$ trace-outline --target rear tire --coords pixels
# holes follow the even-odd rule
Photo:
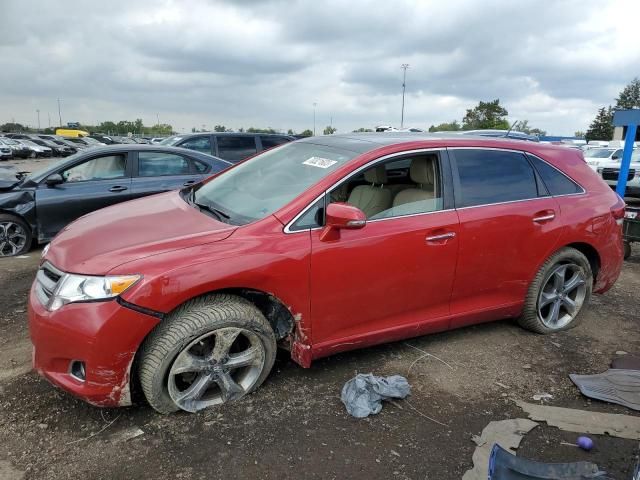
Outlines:
[[[160,323],[145,341],[142,347],[139,373],[140,383],[148,403],[159,413],[167,414],[181,409],[191,412],[241,398],[257,389],[268,376],[276,357],[276,338],[269,323],[255,305],[239,297],[225,294],[213,294],[194,299],[181,306]]]
[[[566,247],[553,254],[541,267],[530,286],[525,301],[524,309],[518,321],[522,327],[537,333],[544,334],[552,333],[573,328],[579,324],[582,319],[584,311],[589,302],[592,293],[593,275],[588,259],[579,251],[570,247]]]
[[[0,257],[16,256],[28,252],[32,243],[32,233],[28,224],[19,217],[8,214],[0,214]]]
[[[624,249],[624,260],[627,260],[631,255],[632,251],[631,247],[631,243],[626,241],[623,243]]]

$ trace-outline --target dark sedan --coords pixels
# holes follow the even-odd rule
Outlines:
[[[70,222],[86,214],[104,207],[136,198],[192,185],[230,166],[230,162],[202,153],[180,148],[155,145],[137,145],[114,145],[84,150],[57,162],[42,170],[29,174],[7,169],[0,170],[0,256],[12,256],[28,251],[34,238],[38,243],[46,243]]]

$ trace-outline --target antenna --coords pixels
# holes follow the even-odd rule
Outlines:
[[[516,125],[517,123],[518,125],[518,120],[517,120],[513,122],[513,123],[508,130],[504,136],[504,137],[508,137],[509,135],[509,134]]]

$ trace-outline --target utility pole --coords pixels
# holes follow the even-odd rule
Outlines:
[[[317,102],[313,102],[313,134],[315,137],[316,133],[316,110]]]
[[[38,128],[38,132],[40,132],[41,127],[40,126],[40,110],[38,109],[36,109],[37,115]]]
[[[58,105],[59,121],[59,126],[62,127],[61,110],[60,104],[60,100],[58,97],[57,101]]]
[[[160,113],[155,114],[157,115],[157,123],[158,127],[160,125],[159,114]]]
[[[406,72],[410,65],[405,63],[405,64],[400,65],[403,70],[403,74],[402,93],[402,100],[401,121],[401,128],[403,128],[404,116],[405,93],[406,85]]]
[[[48,111],[48,126],[50,130],[51,127],[51,123],[50,114]]]

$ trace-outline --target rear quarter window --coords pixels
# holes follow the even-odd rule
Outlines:
[[[529,158],[542,179],[550,194],[554,196],[561,195],[566,195],[580,193],[583,191],[581,187],[557,169],[544,161],[534,156],[529,155]]]

